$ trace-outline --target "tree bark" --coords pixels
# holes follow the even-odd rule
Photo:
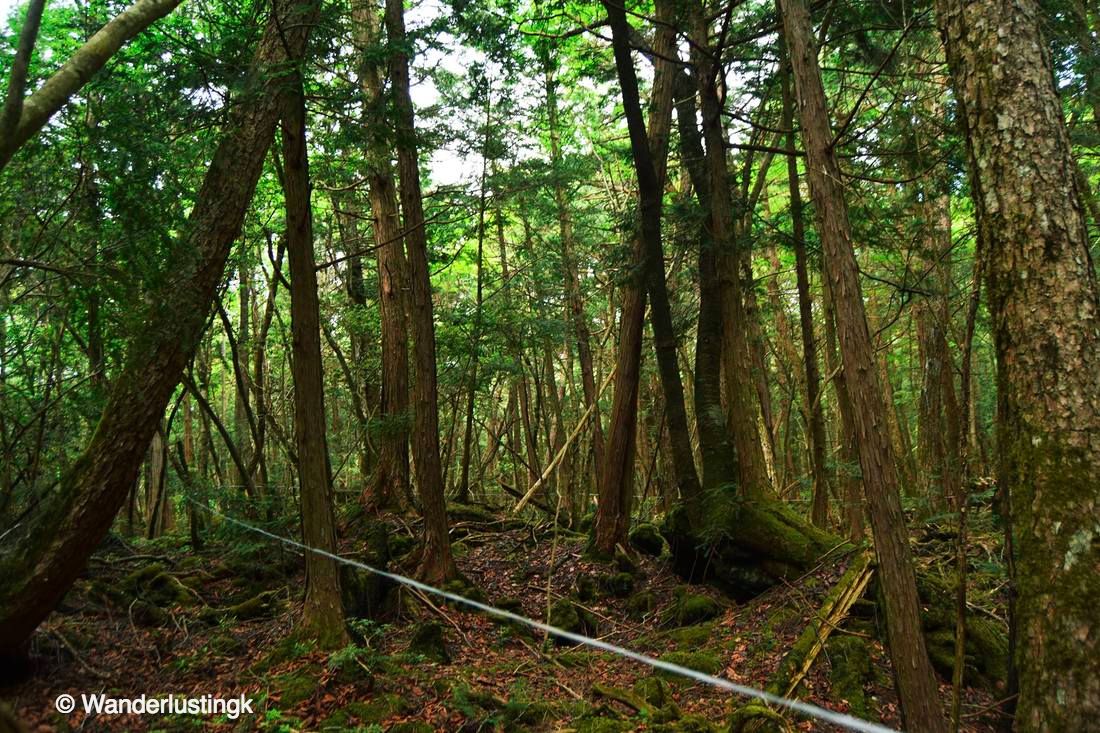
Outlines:
[[[639,99],[637,76],[632,60],[630,43],[631,31],[624,8],[611,0],[604,0],[612,32],[613,49],[629,131],[633,161],[638,180],[640,207],[640,238],[645,256],[644,274],[649,298],[656,356],[665,396],[668,423],[677,483],[684,501],[695,510],[701,491],[693,455],[682,381],[677,354],[677,344],[666,283],[661,238],[662,186],[651,149]]]
[[[627,538],[634,487],[634,469],[637,441],[638,406],[646,300],[646,289],[643,277],[646,255],[642,234],[637,231],[633,243],[630,275],[620,287],[621,309],[612,406],[609,422],[604,464],[599,469],[598,502],[594,531],[594,544],[598,552],[608,554]],[[672,6],[667,0],[658,0],[655,8],[658,20],[654,35],[655,69],[649,116],[648,145],[651,151],[659,192],[664,187],[671,120],[674,66],[672,61],[675,45]]]
[[[0,137],[0,172],[6,166],[17,151],[48,122],[51,117],[127,42],[174,9],[182,0],[138,0],[105,25],[72,55],[61,68],[30,96],[23,100],[18,121],[12,124],[11,132]]]
[[[127,355],[95,431],[86,448],[65,473],[54,497],[19,534],[20,551],[0,563],[0,576],[6,579],[0,590],[0,656],[20,653],[20,648],[81,572],[89,555],[101,541],[138,475],[145,451],[205,327],[233,243],[238,236],[279,117],[283,80],[270,69],[301,56],[318,3],[282,0],[275,5],[284,34],[272,19],[256,52],[244,91],[231,111],[177,251],[182,257],[175,270],[181,274],[162,291],[150,294],[144,328],[128,342]]]
[[[290,80],[293,90],[285,95],[281,134],[285,165],[286,235],[290,283],[292,345],[291,360],[294,388],[294,422],[298,461],[303,542],[308,546],[331,554],[337,551],[332,487],[326,435],[320,317],[314,251],[306,129],[305,99],[300,72],[293,71]],[[317,640],[323,648],[334,649],[346,644],[338,567],[333,558],[306,551],[306,582],[305,599],[299,631],[306,636]]]
[[[438,398],[433,310],[427,242],[418,164],[414,112],[410,92],[409,61],[406,46],[403,0],[386,0],[385,22],[391,53],[389,68],[397,120],[397,150],[400,191],[410,278],[410,315],[413,327],[415,382],[413,393],[414,415],[414,436],[413,445],[417,487],[425,523],[425,545],[420,565],[420,575],[430,582],[443,582],[458,575],[451,553],[440,459],[438,424]]]
[[[1097,282],[1090,257],[1083,202],[1054,75],[1041,31],[1044,18],[1038,3],[1027,0],[936,1],[936,10],[967,141],[968,165],[981,249],[985,255],[988,296],[998,363],[998,482],[1010,499],[1016,571],[1016,653],[1019,687],[1015,726],[1018,731],[1079,730],[1094,728],[1100,715],[1100,581],[1100,313]]]
[[[388,129],[388,109],[383,94],[381,73],[373,51],[382,33],[373,0],[356,0],[351,8],[356,48],[359,59],[359,75],[364,101],[364,128],[367,140],[368,177],[378,272],[378,290],[382,340],[381,428],[379,457],[376,472],[365,496],[366,504],[373,509],[392,508],[397,501],[409,493],[409,389],[407,303],[408,267],[398,210],[396,189],[392,170],[390,140],[382,131]]]
[[[861,292],[840,168],[837,162],[809,11],[804,0],[779,0],[799,103],[808,176],[826,265],[834,295],[841,352],[859,436],[860,460],[884,591],[890,651],[906,728],[923,731],[947,731],[946,721],[938,701],[938,689],[922,635],[915,575],[901,506],[895,456],[880,421],[886,407],[876,370],[874,352]]]

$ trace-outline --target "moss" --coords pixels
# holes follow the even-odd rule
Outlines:
[[[669,616],[671,624],[677,626],[685,626],[697,624],[714,618],[721,614],[722,610],[718,602],[707,596],[690,593],[682,588],[677,590],[676,597]]]
[[[129,615],[136,625],[150,627],[163,626],[169,622],[169,614],[157,606],[142,599],[138,599],[131,603],[128,609]]]
[[[794,730],[782,715],[761,703],[753,702],[745,705],[734,711],[729,720],[728,733],[790,733]]]
[[[593,715],[587,715],[581,717],[574,721],[574,729],[575,733],[621,733],[632,730],[636,727],[628,721],[620,720],[616,718]]]
[[[276,676],[272,681],[272,687],[281,707],[292,707],[312,697],[318,688],[319,668],[313,665],[309,665],[301,669]]]
[[[714,653],[701,651],[673,651],[660,655],[660,660],[698,671],[710,675],[717,674],[721,666],[718,656]],[[680,680],[685,679],[677,674],[662,670],[659,674],[667,679]]]
[[[137,570],[124,577],[121,583],[123,590],[131,596],[138,597],[152,604],[162,608],[180,605],[189,605],[195,602],[196,598],[180,580],[165,570],[165,566],[160,563],[154,563]]]
[[[315,644],[302,640],[291,634],[277,643],[273,649],[251,666],[252,673],[261,675],[279,665],[291,660],[299,658],[315,650]]]
[[[408,712],[409,707],[403,698],[395,694],[387,693],[370,700],[353,702],[333,712],[321,726],[323,730],[344,730],[355,729],[353,723],[364,725],[378,724],[390,717]]]
[[[666,544],[657,526],[650,523],[642,523],[635,526],[629,533],[629,541],[632,547],[644,554],[654,557],[659,557],[664,551]]]
[[[233,634],[227,631],[223,631],[212,636],[208,642],[207,646],[210,651],[221,656],[235,656],[244,653],[248,648],[246,644],[240,640]]]
[[[390,537],[388,541],[389,545],[390,556],[395,559],[403,557],[407,555],[417,546],[417,541],[411,536],[402,534],[398,534]]]
[[[608,575],[605,575],[600,578],[600,585],[607,594],[617,598],[625,598],[629,596],[634,589],[635,581],[635,576],[631,573],[626,571]]]
[[[834,633],[826,643],[826,653],[831,664],[830,681],[830,699],[847,701],[851,713],[859,718],[870,719],[871,713],[864,688],[872,674],[871,660],[867,644],[862,638]]]
[[[703,718],[696,716],[689,716],[681,719],[669,722],[657,723],[647,727],[647,730],[656,733],[715,733],[715,726]]]
[[[655,610],[657,606],[657,596],[651,591],[646,590],[636,593],[627,600],[626,607],[627,614],[631,619],[640,620]]]
[[[409,652],[423,657],[429,661],[444,664],[450,663],[451,659],[445,640],[442,626],[434,622],[425,622],[417,625],[414,630],[408,646]]]
[[[271,590],[262,592],[237,604],[221,608],[208,608],[203,610],[201,617],[210,623],[214,623],[223,618],[234,618],[240,621],[250,620],[272,616],[276,614],[279,606],[278,601],[279,591]]]
[[[575,633],[594,635],[598,632],[598,619],[590,612],[567,598],[561,598],[551,607],[548,621],[550,625]]]
[[[670,690],[666,681],[657,676],[649,676],[636,681],[632,688],[634,694],[649,704],[657,708],[664,708],[673,703]]]
[[[713,630],[713,625],[709,623],[704,623],[672,630],[668,633],[668,637],[680,646],[697,647],[701,646],[707,642],[711,635]]]
[[[598,583],[590,574],[582,573],[575,578],[574,585],[578,598],[581,602],[588,603],[595,601],[598,595]]]
[[[637,572],[638,568],[637,562],[629,555],[621,549],[617,548],[614,554],[613,559],[614,564],[619,572],[628,573],[633,573]]]
[[[484,592],[462,575],[443,584],[442,589],[448,592],[476,602],[485,603],[488,599]],[[470,607],[464,604],[458,604],[465,610],[470,611]]]
[[[389,733],[435,733],[435,729],[431,725],[421,721],[406,721],[395,724],[388,729]]]

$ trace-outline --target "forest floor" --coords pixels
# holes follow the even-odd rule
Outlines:
[[[285,546],[223,525],[200,553],[189,552],[182,538],[135,542],[111,537],[95,555],[83,577],[33,639],[33,676],[0,694],[32,731],[99,730],[354,730],[395,732],[533,730],[603,733],[626,730],[724,731],[729,713],[746,701],[706,685],[659,675],[647,666],[603,652],[562,644],[488,616],[406,592],[396,604],[392,594],[382,621],[353,620],[355,643],[333,654],[292,639],[304,581],[301,559]],[[579,625],[603,640],[761,689],[843,571],[843,563],[829,565],[745,603],[735,603],[710,587],[685,585],[670,569],[667,558],[642,555],[618,569],[586,560],[582,536],[538,526],[497,525],[468,521],[456,524],[456,557],[462,573],[491,603],[543,621],[556,603],[551,623]],[[870,618],[838,629],[797,690],[797,697],[829,709],[857,714],[895,728],[901,725],[888,657]],[[108,693],[118,697],[215,695],[252,697],[254,713],[232,721],[227,717],[84,715],[80,694]],[[963,696],[963,731],[994,730],[994,692],[967,688]],[[53,709],[56,695],[76,695],[78,711],[67,717]],[[790,717],[795,731],[836,730],[819,722]],[[859,641],[867,653],[836,655],[842,638]],[[407,573],[410,552],[391,567]],[[941,679],[941,694],[948,709],[951,687]],[[351,542],[342,547],[343,555],[358,556]],[[394,539],[406,531],[396,524],[388,529]]]

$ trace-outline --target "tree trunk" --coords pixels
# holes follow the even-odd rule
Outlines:
[[[694,507],[701,492],[695,465],[677,353],[677,346],[666,282],[661,238],[662,186],[650,145],[639,99],[637,76],[631,55],[630,41],[631,31],[624,8],[611,0],[604,0],[612,32],[612,43],[630,137],[632,154],[638,182],[640,205],[640,238],[645,256],[644,271],[647,291],[650,301],[655,350],[666,402],[666,410],[677,483],[686,502]]]
[[[1015,724],[1018,731],[1079,730],[1094,728],[1100,715],[1100,636],[1096,622],[1100,599],[1100,483],[1100,370],[1098,288],[1090,256],[1081,192],[1051,65],[1041,33],[1043,16],[1038,3],[1027,0],[986,0],[964,3],[953,0],[936,0],[936,10],[967,141],[969,171],[981,245],[987,266],[988,299],[998,360],[998,481],[1010,499],[1016,569],[1016,660],[1020,685]]]
[[[254,59],[249,79],[228,117],[225,129],[191,213],[184,238],[177,251],[188,255],[176,270],[187,275],[147,298],[152,305],[144,320],[146,326],[128,343],[128,355],[87,448],[65,473],[54,497],[20,538],[21,550],[0,566],[0,575],[6,581],[0,588],[0,656],[17,653],[38,624],[44,619],[81,571],[89,555],[103,538],[137,476],[145,451],[206,324],[232,244],[238,236],[278,120],[283,81],[269,69],[301,55],[317,4],[283,1],[275,3],[285,35],[270,21]]]
[[[634,468],[636,452],[639,393],[646,298],[645,284],[641,274],[645,266],[646,251],[641,233],[636,232],[632,251],[632,275],[620,286],[621,310],[614,382],[614,392],[608,430],[604,464],[599,467],[598,501],[594,532],[594,544],[598,552],[609,554],[626,539],[630,521],[631,503],[634,493]],[[672,4],[665,0],[658,0],[655,8],[658,20],[653,39],[653,48],[656,55],[652,97],[650,103],[648,145],[652,156],[659,192],[664,187],[671,120],[674,66],[671,60],[674,53],[675,30],[672,24]]]
[[[409,432],[408,421],[409,399],[407,303],[408,273],[391,162],[390,139],[383,132],[387,127],[388,113],[379,66],[374,51],[381,34],[374,0],[355,0],[352,9],[356,50],[359,57],[359,75],[364,101],[364,125],[366,130],[369,187],[378,272],[379,303],[382,338],[381,428],[379,458],[376,472],[364,498],[371,509],[390,508],[409,493]]]
[[[282,126],[282,144],[285,162],[286,235],[290,283],[292,346],[291,360],[294,388],[294,421],[298,460],[303,543],[310,547],[329,553],[337,552],[332,486],[326,436],[320,318],[314,251],[306,131],[305,99],[300,74],[295,71],[288,82],[296,87],[285,98]],[[339,648],[346,640],[338,567],[333,558],[307,551],[305,600],[299,631],[329,649]]]
[[[410,279],[410,315],[413,327],[415,375],[413,394],[415,423],[413,445],[417,487],[425,523],[425,545],[419,573],[426,581],[439,583],[455,577],[457,572],[451,553],[440,459],[438,424],[438,398],[433,310],[427,242],[418,164],[414,112],[410,93],[409,60],[407,55],[403,0],[386,0],[385,22],[391,47],[390,74],[397,120],[397,150],[401,205],[403,210]]]
[[[923,731],[946,731],[947,725],[938,701],[938,690],[921,631],[920,609],[913,566],[900,502],[895,455],[880,423],[885,407],[861,292],[841,174],[835,152],[810,16],[805,0],[779,0],[799,103],[808,174],[826,266],[833,291],[842,357],[859,436],[860,461],[883,584],[890,650],[906,728]]]

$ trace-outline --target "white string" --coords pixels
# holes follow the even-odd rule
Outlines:
[[[337,555],[273,533],[228,516],[188,498],[199,507],[238,526],[291,546],[328,558],[340,563],[362,569],[400,584],[459,603],[498,617],[507,619],[572,642],[615,654],[652,667],[686,677],[739,695],[783,708],[854,731],[865,733],[898,733],[894,729],[820,707],[813,704],[776,695],[679,665],[651,657],[620,646],[572,632],[438,588],[412,578],[378,569],[367,564]]]

